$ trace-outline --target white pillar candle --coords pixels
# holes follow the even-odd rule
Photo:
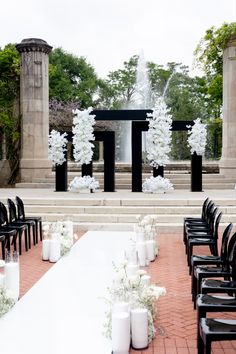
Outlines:
[[[129,263],[136,264],[137,264],[137,257],[136,242],[135,242],[131,240],[129,243],[129,244],[125,252],[126,253],[126,257]]]
[[[112,348],[113,354],[127,354],[129,353],[130,343],[130,314],[127,312],[114,312],[112,315]]]
[[[155,259],[155,244],[154,240],[147,240],[146,243],[146,256],[149,261],[154,261]]]
[[[61,255],[60,254],[61,251],[60,246],[60,241],[56,239],[52,239],[50,243],[50,248],[49,261],[52,262],[57,262],[60,258]]]
[[[140,267],[136,264],[129,264],[131,263],[127,264],[126,270],[128,278],[130,276],[136,275],[139,268]]]
[[[67,220],[64,222],[64,226],[65,225],[68,232],[70,238],[72,237],[73,239],[73,222],[69,220]]]
[[[139,264],[141,266],[146,266],[146,245],[145,241],[141,241],[137,242],[137,249]]]
[[[113,313],[118,312],[125,312],[129,313],[130,311],[130,304],[127,302],[122,301],[114,303],[112,311]]]
[[[136,240],[137,242],[141,242],[145,241],[145,237],[143,232],[137,231],[136,234]]]
[[[131,310],[131,335],[132,347],[135,349],[143,349],[148,347],[148,313],[147,309],[137,308],[138,309]]]
[[[151,276],[149,275],[142,275],[141,278],[141,284],[146,285],[147,286],[151,284]]]
[[[46,261],[49,260],[50,252],[50,246],[51,240],[49,239],[44,239],[42,242],[42,260]]]
[[[5,281],[6,277],[5,274],[0,273],[0,286],[4,287],[5,285]]]
[[[18,300],[20,291],[20,280],[19,267],[19,263],[17,262],[6,262],[5,267],[5,277],[6,275],[5,282],[6,288],[10,291],[12,295],[15,300]]]

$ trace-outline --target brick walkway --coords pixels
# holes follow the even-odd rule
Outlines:
[[[148,271],[152,278],[152,282],[158,285],[167,287],[167,295],[159,299],[157,303],[157,335],[155,340],[150,344],[148,349],[140,352],[142,354],[193,354],[197,353],[196,344],[196,311],[193,310],[190,291],[190,279],[186,262],[186,258],[182,241],[182,235],[176,234],[168,235],[158,235],[158,241],[160,248],[160,252],[156,261],[149,266]],[[40,257],[41,247],[41,243],[26,253],[24,251],[20,258],[21,272],[21,296],[53,265],[48,262],[43,262]],[[227,341],[213,344],[213,354],[236,354],[236,341],[232,342]],[[227,316],[227,314],[218,313],[217,317]],[[139,353],[131,349],[131,354]],[[82,231],[78,233],[79,238],[83,233]],[[202,248],[203,253],[207,251]],[[214,318],[214,313],[210,315]]]

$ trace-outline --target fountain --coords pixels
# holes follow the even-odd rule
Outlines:
[[[144,56],[143,51],[141,51],[139,57],[137,65],[136,75],[136,79],[135,88],[132,100],[129,105],[123,108],[130,109],[150,109],[153,105],[153,97],[150,84],[147,65]],[[120,147],[120,161],[126,163],[131,163],[131,121],[122,121],[121,124]],[[145,151],[146,144],[145,133],[143,139],[143,151]]]

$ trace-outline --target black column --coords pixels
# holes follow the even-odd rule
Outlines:
[[[61,191],[63,192],[67,191],[67,160],[61,165],[56,165],[55,168],[55,191],[57,192]]]
[[[96,131],[95,134],[95,140],[98,141],[103,141],[104,143],[104,192],[114,192],[115,190],[115,132],[113,131]]]
[[[197,155],[195,151],[194,154],[191,155],[191,191],[194,192],[201,192],[202,190],[202,157],[201,155]]]
[[[142,131],[147,131],[148,129],[148,122],[146,121],[132,121],[132,192],[142,192]]]

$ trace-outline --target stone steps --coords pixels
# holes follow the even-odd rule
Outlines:
[[[206,196],[205,192],[199,193],[197,192],[191,193],[187,191],[175,191],[161,195],[157,194],[131,193],[133,192],[123,191],[115,193],[106,193],[99,191],[93,194],[67,193],[42,190],[32,190],[32,194],[23,195],[24,188],[20,193],[15,189],[12,193],[17,194],[23,198],[25,205],[26,215],[38,216],[42,216],[44,221],[52,221],[63,220],[70,218],[78,228],[89,230],[112,230],[110,231],[132,230],[138,215],[146,215],[155,214],[159,217],[157,225],[160,232],[182,232],[183,222],[184,217],[200,215],[201,211],[202,203]],[[219,199],[214,195],[212,198],[223,214],[222,223],[223,226],[230,222],[236,223],[236,191],[225,191],[227,198],[223,194]],[[6,203],[6,199],[3,198],[2,201]],[[6,196],[11,197],[6,191]]]

